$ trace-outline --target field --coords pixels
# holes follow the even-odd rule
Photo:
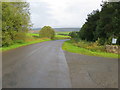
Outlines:
[[[56,37],[60,37],[59,36],[61,37],[68,36],[68,34],[71,32],[56,32],[56,35],[59,35]],[[39,37],[39,34],[37,33],[28,33],[28,35]]]
[[[61,35],[67,35],[71,32],[56,32],[56,34]]]
[[[69,39],[71,37],[67,35],[71,32],[56,32],[55,38],[53,39]],[[28,36],[30,36],[34,37],[39,38],[39,34],[35,33],[28,33]]]
[[[102,51],[94,50],[96,49],[92,50],[88,49],[79,47],[75,45],[70,41],[66,41],[63,45],[62,48],[63,50],[68,51],[74,53],[82,54],[87,55],[94,56],[105,57],[114,58],[118,58],[118,54],[110,53],[109,53]],[[93,48],[94,48],[94,47],[93,46]]]
[[[34,36],[39,37],[39,34],[31,33],[28,34]]]

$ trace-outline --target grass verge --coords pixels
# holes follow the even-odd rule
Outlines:
[[[17,43],[8,47],[4,47],[0,48],[0,50],[5,51],[11,50],[22,46],[25,46],[37,43],[48,41],[52,40],[50,39],[44,38],[46,39],[39,39],[35,40],[22,43]]]
[[[63,50],[74,53],[82,54],[92,56],[106,57],[113,58],[118,58],[118,54],[110,53],[103,52],[97,51],[93,51],[83,48],[78,47],[74,45],[69,41],[68,41],[64,42],[64,43],[62,47]]]

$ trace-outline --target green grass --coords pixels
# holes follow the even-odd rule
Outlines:
[[[70,36],[59,35],[55,35],[55,37],[62,38],[60,37],[65,38],[70,38]]]
[[[74,53],[82,54],[92,56],[106,57],[113,58],[118,58],[118,54],[111,53],[101,52],[97,51],[93,51],[83,48],[78,47],[74,45],[69,41],[68,41],[64,42],[64,43],[62,47],[63,50]]]
[[[27,40],[25,42],[21,43],[14,43],[14,44],[7,47],[4,47],[0,48],[0,52],[1,50],[4,51],[11,50],[16,48],[28,45],[37,43],[46,41],[50,41],[52,39],[45,38],[41,39],[43,38],[35,38],[40,36],[38,35],[40,34],[28,33],[27,34]],[[66,39],[71,37],[68,36],[60,35],[56,35],[55,38],[55,40],[60,39]]]
[[[5,51],[14,49],[19,47],[28,45],[38,43],[46,41],[50,41],[52,39],[38,39],[40,40],[36,40],[23,43],[17,43],[8,47],[4,47],[0,48],[0,50]]]
[[[65,39],[70,39],[70,36],[59,35],[55,35],[55,36],[54,40]]]
[[[57,36],[56,34],[56,37],[68,37],[70,36],[66,36],[71,32],[56,32]],[[39,34],[37,33],[29,33],[26,35],[31,36],[35,36],[39,37]],[[61,35],[62,34],[64,35]]]
[[[57,35],[62,34],[67,35],[71,32],[56,32]]]
[[[64,35],[60,35],[59,34],[55,35],[55,38],[60,38],[61,39],[66,38],[70,38],[70,36]],[[29,33],[28,32],[28,36],[34,36],[39,37],[39,34]],[[58,32],[63,34],[64,32],[60,32]],[[65,32],[66,33],[64,34],[68,33],[69,32]]]
[[[56,32],[55,39],[69,39],[71,37],[67,35],[70,33],[69,32]]]
[[[28,36],[34,36],[39,37],[39,34],[35,33],[27,33]]]

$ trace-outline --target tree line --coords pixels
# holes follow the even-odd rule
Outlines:
[[[91,42],[99,41],[97,42],[101,45],[107,44],[111,44],[112,38],[117,38],[117,44],[120,44],[120,2],[104,2],[101,6],[101,11],[97,10],[95,10],[90,14],[89,14],[87,19],[86,20],[85,24],[83,25],[79,32],[71,32],[69,35],[73,38],[78,39],[76,40],[80,39],[88,41],[93,41]]]
[[[86,20],[85,24],[84,24],[79,32],[71,32],[69,35],[77,40],[82,39],[82,40],[91,41],[93,42],[98,41],[100,45],[109,44],[111,44],[112,37],[117,38],[117,44],[120,44],[120,2],[105,2],[100,6],[102,7],[101,11],[97,10],[94,11],[90,14],[89,14],[87,19]],[[30,24],[30,18],[29,7],[29,3],[25,2],[2,2],[2,12],[2,18],[0,18],[0,19],[2,22],[2,46],[8,46],[15,43],[20,43],[25,41],[27,31],[28,31],[31,25]],[[45,36],[51,38],[51,39],[54,38],[55,34],[54,30],[50,27],[49,26],[45,26],[41,31],[40,33],[40,37],[44,37]],[[45,35],[42,34],[44,33]]]

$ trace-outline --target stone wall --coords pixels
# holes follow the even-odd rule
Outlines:
[[[107,52],[114,53],[118,54],[120,51],[120,46],[114,45],[106,45],[106,47],[105,47]]]

